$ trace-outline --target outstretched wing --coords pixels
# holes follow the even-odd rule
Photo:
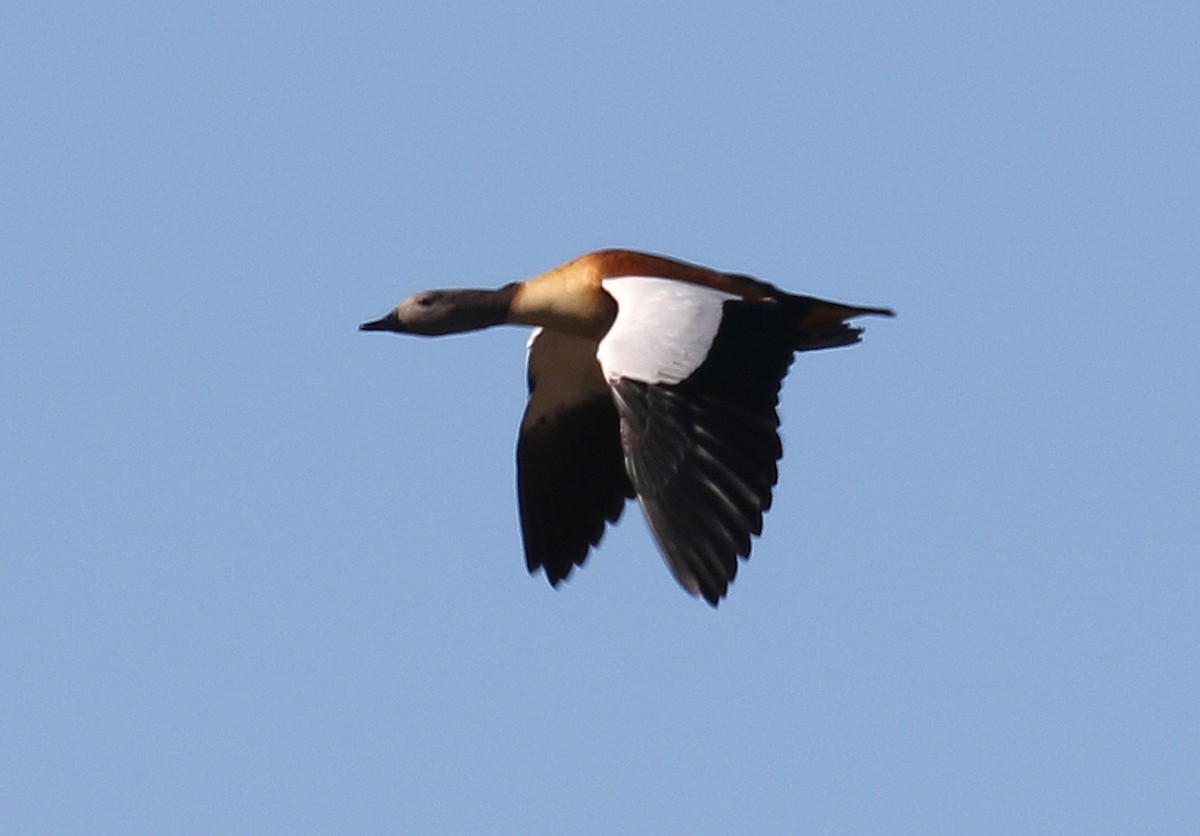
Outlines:
[[[683,588],[716,606],[736,574],[738,559],[750,556],[751,536],[761,533],[764,513],[770,506],[781,452],[776,409],[780,387],[793,355],[797,331],[786,311],[771,301],[745,301],[732,294],[710,288],[653,278],[623,277],[604,281],[604,286],[618,301],[617,319],[599,347],[598,356],[616,402],[627,471],[668,566]]]
[[[527,363],[530,397],[521,425],[517,448],[518,496],[527,567],[531,573],[542,567],[551,585],[555,585],[586,559],[589,549],[601,540],[606,523],[616,521],[633,492],[623,461],[617,411],[596,359],[597,341],[538,328],[530,338]]]

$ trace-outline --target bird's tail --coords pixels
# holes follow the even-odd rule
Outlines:
[[[890,308],[853,306],[806,296],[788,295],[787,304],[792,309],[796,328],[796,351],[816,350],[853,344],[860,340],[863,329],[850,325],[847,321],[861,316],[870,315],[893,317],[895,313]]]

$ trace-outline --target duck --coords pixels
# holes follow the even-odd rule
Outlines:
[[[777,408],[782,384],[796,353],[851,345],[861,341],[862,329],[850,323],[859,316],[895,316],[891,308],[850,305],[789,292],[750,276],[717,270],[657,254],[622,249],[593,251],[534,277],[492,289],[445,289],[421,291],[403,300],[382,318],[362,323],[358,329],[433,337],[506,325],[533,326],[526,357],[528,400],[519,428],[516,453],[517,497],[526,566],[530,574],[542,571],[552,587],[558,587],[600,542],[607,526],[617,522],[630,499],[639,503],[662,556],[679,586],[716,609],[763,529],[764,515],[771,506],[782,454]]]

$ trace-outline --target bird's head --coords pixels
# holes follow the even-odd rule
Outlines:
[[[359,331],[388,331],[433,336],[476,330],[503,323],[507,318],[512,285],[498,290],[452,289],[422,291],[404,300],[382,318],[361,324]]]

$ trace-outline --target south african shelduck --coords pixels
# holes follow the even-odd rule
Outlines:
[[[362,324],[359,329],[435,336],[509,324],[536,326],[528,342],[528,401],[517,444],[518,496],[527,567],[531,573],[542,568],[552,586],[567,577],[601,539],[606,524],[617,521],[628,499],[637,498],[670,570],[684,589],[716,607],[751,548],[751,535],[759,535],[778,475],[777,462],[782,456],[776,408],[781,384],[796,352],[850,345],[860,340],[861,331],[846,322],[861,315],[893,316],[891,309],[846,305],[791,293],[752,278],[636,251],[609,249],[590,253],[531,279],[492,290],[458,289],[425,291],[409,297],[381,319]]]

